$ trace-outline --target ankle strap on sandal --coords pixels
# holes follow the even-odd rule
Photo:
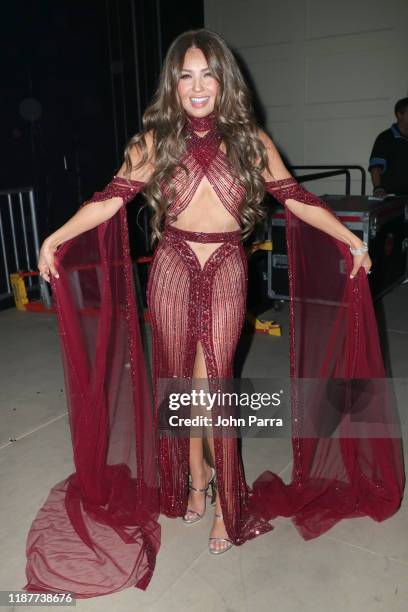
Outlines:
[[[204,492],[208,491],[209,486],[208,486],[205,488],[197,488],[191,485],[191,484],[189,485],[190,489],[191,489],[195,491]]]

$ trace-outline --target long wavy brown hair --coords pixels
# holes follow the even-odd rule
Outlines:
[[[265,210],[262,205],[265,192],[264,181],[261,174],[268,164],[265,146],[257,135],[258,127],[253,110],[252,97],[236,61],[226,42],[215,32],[205,29],[186,31],[175,39],[168,50],[162,68],[156,93],[143,116],[143,129],[130,139],[125,150],[126,175],[130,176],[131,171],[144,165],[149,157],[145,136],[150,130],[153,137],[153,147],[154,171],[143,191],[154,213],[150,222],[152,231],[151,244],[162,237],[162,224],[166,215],[175,220],[175,216],[166,211],[176,195],[171,179],[186,150],[185,140],[182,135],[186,122],[186,114],[178,95],[177,89],[186,51],[192,47],[201,49],[208,63],[209,69],[220,84],[214,107],[218,129],[220,130],[233,175],[241,181],[247,192],[241,207],[242,238],[246,239],[251,233],[256,223],[265,217]],[[138,147],[141,154],[141,160],[136,166],[132,166],[130,151],[134,147]],[[170,196],[166,199],[160,186],[163,180],[170,188]]]

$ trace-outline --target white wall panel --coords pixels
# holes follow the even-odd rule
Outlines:
[[[267,116],[267,129],[278,147],[291,164],[359,164],[366,168],[372,145],[377,134],[394,122],[393,107],[397,99],[408,95],[408,0],[285,0],[205,0],[205,14],[206,26],[222,35],[245,64]],[[335,178],[306,186],[318,192],[342,192],[344,183],[342,179]],[[353,182],[353,193],[358,193],[357,173]],[[370,189],[370,177],[368,173],[368,185]]]
[[[340,2],[328,0],[307,0],[306,5],[306,34],[307,38],[326,37],[355,33],[362,33],[389,28],[393,30],[397,16],[397,3],[369,0],[344,0]]]
[[[258,94],[264,104],[272,107],[277,106],[286,106],[292,104],[294,83],[291,77],[291,59],[272,59],[267,62],[263,61],[254,62],[248,65],[252,79]]]
[[[343,50],[339,52],[321,55],[317,57],[307,57],[305,62],[306,80],[305,104],[365,100],[381,98],[389,90],[392,83],[392,72],[393,60],[387,49],[376,49],[360,51],[359,52]],[[380,79],[378,75],[378,65],[380,65],[383,72]]]
[[[229,40],[230,44],[239,47],[268,45],[272,39],[275,44],[292,40],[290,3],[285,0],[238,0],[222,1],[214,0],[205,4],[205,11],[206,27],[217,31]]]

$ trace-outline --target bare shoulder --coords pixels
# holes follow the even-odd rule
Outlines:
[[[269,168],[268,166],[263,170],[262,175],[265,181],[273,181],[273,175],[271,169],[271,163],[275,153],[276,149],[271,139],[267,133],[262,129],[258,127],[257,134],[259,139],[265,148]]]
[[[148,160],[149,162],[153,162],[154,145],[154,130],[149,130],[145,135],[145,141],[147,149],[148,155]]]
[[[125,161],[117,174],[118,177],[127,178],[138,181],[147,182],[150,178],[154,171],[155,166],[154,161],[154,138],[153,129],[144,134],[144,140],[146,147],[147,158],[144,160],[144,149],[140,142],[139,138],[129,147],[128,152],[132,167],[130,177],[127,173],[127,169]]]
[[[149,130],[144,136],[144,141],[146,145],[147,153],[147,158],[144,162],[140,169],[153,172],[154,168],[154,135],[153,130]],[[143,150],[142,146],[136,143],[129,148],[129,154],[132,164],[134,170],[142,164],[143,158]]]
[[[272,151],[276,151],[276,148],[271,138],[263,129],[259,128],[258,129],[258,137],[267,149],[269,149]]]
[[[263,173],[263,176],[266,181],[279,180],[289,178],[291,178],[291,174],[287,169],[282,160],[278,150],[271,138],[265,131],[258,127],[258,137],[264,145],[266,150],[269,168],[266,168]]]

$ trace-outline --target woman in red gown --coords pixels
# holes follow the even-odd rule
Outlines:
[[[82,598],[114,592],[132,585],[145,589],[151,578],[160,542],[159,513],[193,523],[203,516],[208,488],[212,486],[215,509],[208,550],[216,555],[273,529],[270,519],[279,515],[291,517],[304,539],[315,538],[343,518],[365,515],[382,521],[399,509],[404,485],[400,439],[393,428],[391,398],[382,392],[380,401],[369,381],[385,378],[367,278],[372,263],[362,241],[345,227],[319,198],[303,189],[288,172],[270,138],[256,124],[247,87],[226,42],[215,33],[201,29],[178,36],[167,53],[156,96],[144,116],[144,128],[127,146],[124,165],[102,192],[95,193],[67,223],[44,241],[38,266],[43,277],[52,283],[58,317],[76,471],[54,487],[34,520],[27,538],[27,590],[52,592],[69,591]],[[159,392],[160,381],[206,381],[211,389],[217,379],[231,379],[235,352],[244,321],[247,284],[247,259],[241,242],[263,216],[261,204],[266,190],[285,207],[290,289],[290,371],[293,382],[305,379],[366,381],[365,394],[352,393],[346,384],[334,398],[320,391],[319,406],[322,415],[334,410],[340,435],[324,438],[305,436],[300,424],[307,415],[301,387],[294,386],[292,401],[293,480],[288,485],[267,469],[248,487],[234,432],[205,428],[207,453],[201,436],[174,436],[159,425],[166,414]],[[147,296],[152,325],[153,399],[140,335],[129,255],[125,205],[141,190],[152,208],[152,240],[158,239],[149,273]],[[350,416],[364,397],[364,410],[382,425],[381,436],[356,435]]]

